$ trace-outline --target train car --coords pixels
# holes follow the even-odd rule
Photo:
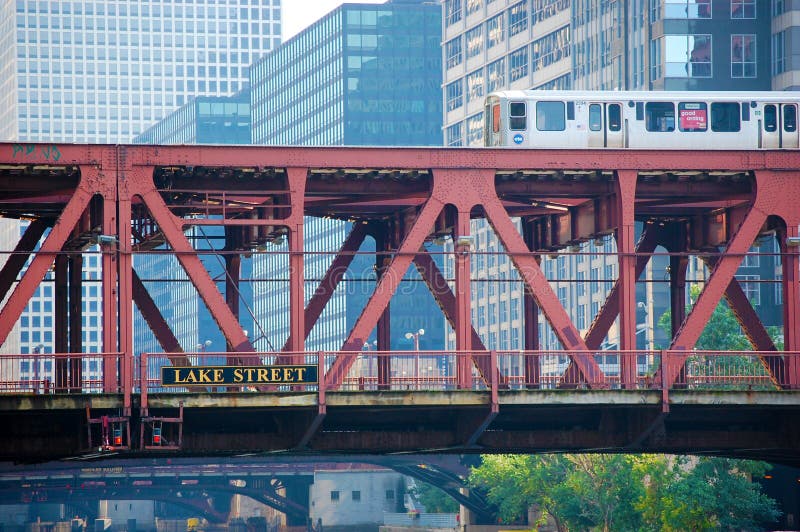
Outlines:
[[[541,148],[622,148],[645,149],[708,149],[729,150],[752,149],[796,149],[800,146],[798,130],[798,106],[800,102],[800,92],[682,92],[562,91],[516,90],[489,93],[486,100],[484,137],[486,146],[499,146]]]

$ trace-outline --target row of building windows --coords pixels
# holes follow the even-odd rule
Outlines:
[[[569,27],[565,27],[537,40],[532,43],[512,52],[506,57],[501,58],[468,74],[464,77],[447,84],[445,90],[446,111],[452,111],[461,107],[466,102],[483,99],[486,93],[505,88],[507,84],[525,78],[528,74],[545,68],[569,56]]]
[[[510,36],[528,29],[528,19],[531,25],[545,20],[570,7],[570,0],[523,0],[516,3],[495,18],[502,18],[499,23],[506,23],[510,30]],[[444,0],[444,17],[445,27],[455,24],[465,18],[482,11],[484,6],[491,4],[495,0]]]
[[[654,1],[651,6],[651,23],[663,19],[712,19],[712,0],[662,0],[660,1]],[[730,6],[729,15],[731,19],[755,19],[757,14],[756,9],[757,0],[730,0]]]
[[[138,17],[152,16],[157,17],[194,17],[216,19],[229,18],[239,20],[280,18],[280,0],[251,0],[255,7],[235,6],[210,5],[205,1],[187,0],[182,4],[180,0],[153,1],[148,3],[126,2],[100,2],[72,1],[16,0],[16,10],[49,15],[95,15],[119,17],[127,16]]]
[[[651,46],[652,57],[659,58],[664,51],[663,71],[661,61],[653,61],[651,67],[652,80],[660,79],[662,76],[674,78],[686,77],[695,78],[707,78],[712,77],[713,68],[712,47],[712,36],[708,34],[698,35],[666,35],[660,39],[653,40]],[[755,78],[757,74],[756,34],[732,34],[730,38],[730,74],[732,78]]]

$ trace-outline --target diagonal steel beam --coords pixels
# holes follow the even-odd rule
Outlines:
[[[90,201],[92,193],[82,181],[74,192],[66,206],[20,280],[0,313],[0,345],[4,344],[8,335],[48,270],[53,263],[55,257],[69,237],[71,233]]]
[[[670,351],[677,352],[665,366],[664,382],[669,386],[673,384],[685,363],[688,353],[698,340],[705,326],[734,276],[742,261],[758,234],[767,217],[767,211],[757,200],[747,214],[712,271],[708,281],[699,296],[694,306],[673,338]]]
[[[235,352],[254,352],[253,348],[240,325],[211,277],[191,244],[184,234],[181,225],[181,220],[176,218],[168,209],[161,196],[155,189],[142,192],[142,197],[153,218],[161,229],[179,261],[225,337]]]
[[[528,288],[565,349],[571,351],[570,355],[582,376],[589,385],[601,385],[604,380],[604,375],[566,312],[530,251],[497,197],[485,198],[483,205],[487,218]]]
[[[174,334],[136,272],[132,270],[132,285],[133,301],[139,309],[145,321],[148,325],[159,343],[166,353],[183,353],[183,350]],[[190,366],[191,362],[187,356],[169,356],[169,359],[173,366]]]
[[[49,224],[41,219],[36,219],[31,221],[24,234],[15,247],[13,254],[11,254],[0,272],[0,301],[3,300],[27,261],[35,247],[43,235]]]
[[[331,263],[324,276],[305,308],[305,325],[304,338],[307,338],[336,289],[343,278],[356,253],[367,236],[367,226],[363,224],[355,224],[343,243],[337,255]],[[286,341],[282,350],[286,352],[291,344],[291,336]]]
[[[355,359],[355,352],[360,351],[369,335],[376,325],[382,312],[386,308],[414,258],[421,248],[443,206],[436,198],[430,198],[424,205],[406,235],[398,251],[393,255],[387,268],[376,284],[375,290],[358,318],[342,348],[348,354],[340,354],[329,369],[326,379],[328,384],[334,386],[342,382]]]

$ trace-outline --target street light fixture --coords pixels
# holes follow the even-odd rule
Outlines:
[[[409,332],[405,333],[405,339],[413,339],[415,355],[414,356],[414,378],[419,380],[419,337],[425,334],[424,328],[420,328],[417,332]]]

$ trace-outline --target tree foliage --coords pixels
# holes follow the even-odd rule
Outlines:
[[[767,524],[775,521],[779,514],[776,503],[761,492],[758,484],[751,481],[751,476],[762,476],[768,466],[761,462],[712,458],[696,458],[659,455],[625,455],[598,454],[594,455],[504,455],[484,456],[482,464],[472,470],[469,482],[487,493],[488,500],[497,506],[500,518],[505,522],[523,522],[530,508],[541,513],[540,525],[549,517],[560,531],[581,530],[611,531],[656,530],[674,531],[685,530],[760,530]]]

